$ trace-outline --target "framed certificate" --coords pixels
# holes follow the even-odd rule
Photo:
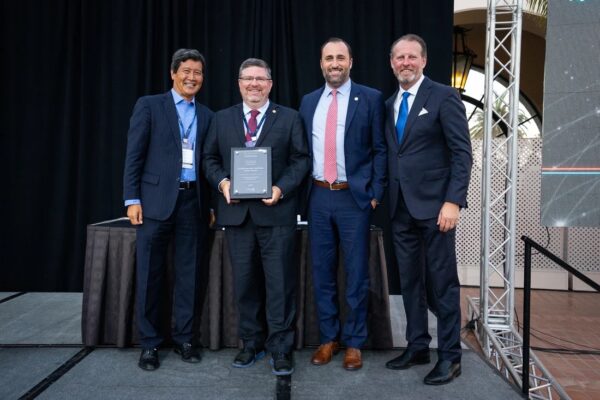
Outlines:
[[[231,184],[230,195],[232,199],[259,199],[272,198],[271,147],[261,147],[247,148],[231,148]]]

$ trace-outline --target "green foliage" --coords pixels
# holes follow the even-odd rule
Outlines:
[[[482,139],[484,135],[484,111],[478,108],[473,116],[474,122],[470,127],[470,134],[472,139]],[[501,96],[494,101],[493,112],[495,115],[495,120],[501,116],[504,117],[508,116],[509,111],[507,102],[504,101],[504,96]],[[521,125],[527,120],[527,116],[520,110],[518,113],[518,122],[519,126],[517,130],[517,134],[519,138],[526,137],[526,132]],[[504,134],[500,126],[494,123],[492,137],[499,137]]]

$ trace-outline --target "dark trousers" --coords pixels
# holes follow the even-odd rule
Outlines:
[[[369,224],[371,213],[371,208],[364,210],[359,208],[349,190],[334,191],[314,185],[311,190],[308,219],[315,301],[318,309],[321,344],[340,339],[349,347],[360,348],[367,339],[367,320],[369,283],[368,268],[369,246]],[[343,328],[340,333],[340,327],[337,282],[338,244],[343,249],[346,277],[346,300],[349,312]]]
[[[145,217],[137,231],[136,310],[136,320],[141,347],[150,348],[159,346],[164,339],[159,329],[160,309],[160,297],[165,281],[166,254],[169,242],[174,238],[174,272],[173,307],[174,325],[172,329],[172,338],[177,343],[190,342],[193,338],[193,323],[196,309],[200,260],[203,253],[203,246],[206,239],[206,228],[201,221],[196,190],[180,190],[175,208],[171,216],[165,222]]]
[[[455,229],[445,233],[440,232],[436,218],[420,220],[411,217],[400,194],[397,210],[392,221],[393,244],[399,268],[402,294],[407,318],[407,333],[408,348],[415,351],[428,348],[431,338],[428,332],[428,306],[437,318],[438,334],[438,359],[459,362],[461,357],[460,336],[460,285],[458,279],[455,246]]]
[[[293,261],[295,232],[295,225],[273,226],[256,226],[249,216],[241,226],[227,226],[225,231],[233,272],[235,294],[239,313],[239,335],[245,346],[259,349],[265,347],[270,352],[292,352],[294,340],[294,325],[296,310],[296,297],[297,271]],[[265,321],[268,329],[268,335],[265,331]]]

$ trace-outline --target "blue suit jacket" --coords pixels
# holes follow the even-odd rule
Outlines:
[[[156,220],[165,220],[172,214],[178,196],[182,162],[182,146],[177,113],[171,91],[166,93],[139,98],[134,108],[129,127],[124,173],[124,200],[133,199],[141,199],[143,215]],[[207,199],[208,193],[207,186],[201,172],[201,157],[203,144],[213,112],[196,101],[197,127],[195,150],[195,164],[199,205],[203,216],[207,217],[208,209]]]
[[[388,160],[390,205],[389,209],[393,217],[396,210],[400,189],[409,212],[414,218],[423,219],[437,218],[443,203],[447,201],[466,208],[466,199],[472,162],[470,135],[464,107],[458,93],[454,88],[437,83],[425,77],[418,91],[410,111],[406,124],[402,144],[398,144],[395,126],[393,105],[398,91],[386,101],[386,138],[388,146]]]
[[[345,126],[344,149],[347,179],[354,199],[360,208],[365,209],[369,207],[372,199],[382,200],[386,184],[386,149],[383,131],[384,119],[384,107],[382,94],[377,90],[352,82]],[[309,150],[312,160],[312,143],[313,117],[320,98],[325,88],[324,86],[304,96],[299,110],[304,123],[309,145]]]

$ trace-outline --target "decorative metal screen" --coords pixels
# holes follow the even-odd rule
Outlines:
[[[541,184],[541,139],[519,139],[518,147],[519,157],[517,196],[517,238],[525,235],[545,246],[554,254],[563,257],[564,239],[568,243],[567,260],[572,266],[583,272],[600,272],[600,228],[569,228],[565,238],[566,228],[545,227],[541,225],[540,216]],[[482,164],[482,139],[473,139],[473,167],[468,196],[468,208],[462,211],[457,233],[457,254],[459,266],[479,266],[480,250]],[[545,257],[539,256],[534,251],[532,267],[539,270],[561,270],[558,266]],[[516,267],[522,270],[523,243],[519,240],[516,245]],[[493,181],[494,190],[500,191],[504,186],[504,182]],[[494,232],[494,240],[501,240],[501,232]]]

